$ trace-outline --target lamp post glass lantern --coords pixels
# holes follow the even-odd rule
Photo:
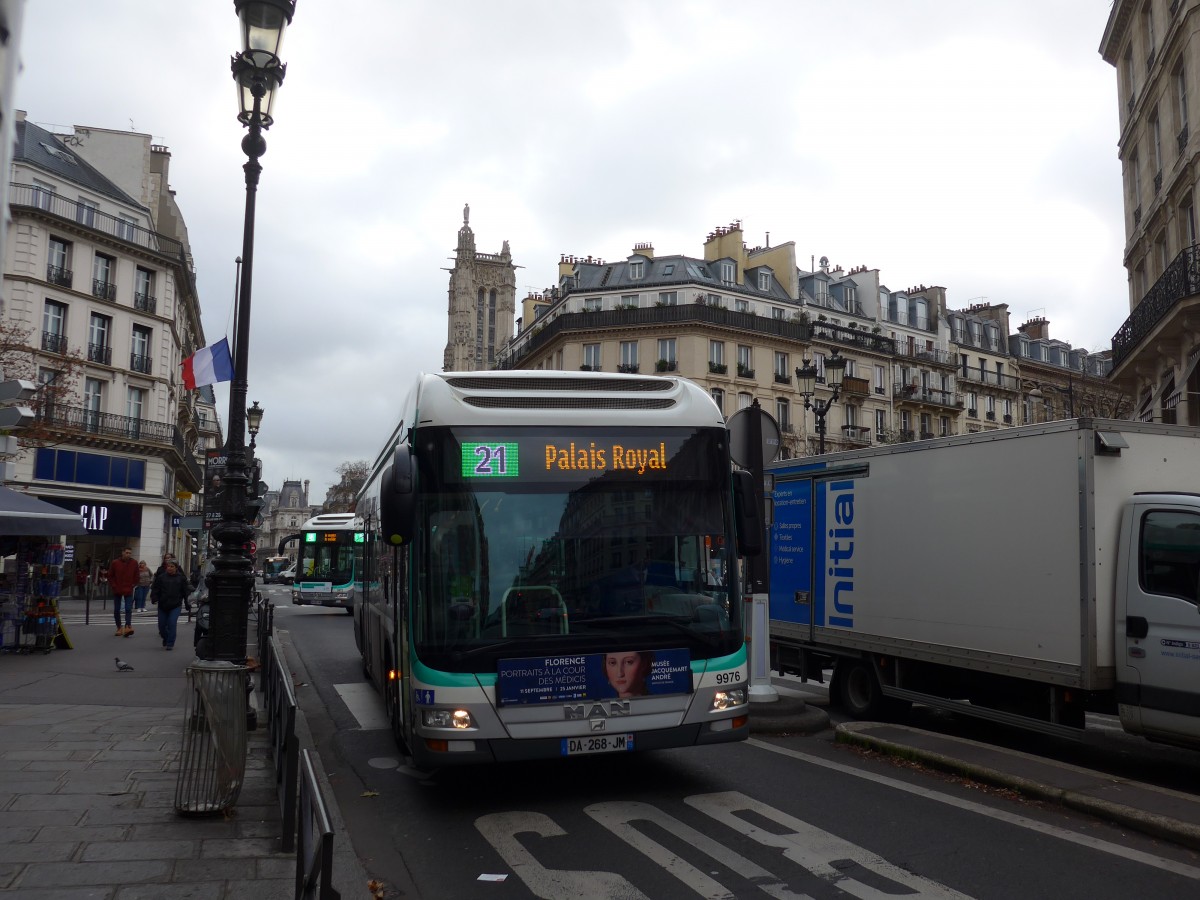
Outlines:
[[[267,147],[261,133],[272,125],[274,97],[287,69],[279,57],[283,34],[294,13],[295,0],[233,0],[241,25],[242,49],[232,58],[232,74],[238,88],[239,108],[238,119],[248,130],[241,143],[248,160],[244,165],[246,192],[243,243],[234,348],[234,372],[229,399],[225,500],[219,524],[211,532],[220,545],[211,578],[209,637],[201,657],[240,663],[246,659],[247,616],[253,589],[253,568],[245,550],[254,533],[248,521],[248,458],[245,434],[249,423],[252,443],[261,422],[262,408],[246,406],[251,309],[256,189],[262,168],[259,162]]]
[[[833,391],[829,399],[823,400],[814,400],[818,370],[814,362],[804,359],[802,366],[796,368],[795,373],[805,409],[810,409],[814,413],[819,440],[819,455],[825,454],[826,416],[838,397],[843,381],[848,361],[835,349],[824,365],[826,385]]]

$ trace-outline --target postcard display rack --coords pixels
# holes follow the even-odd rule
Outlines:
[[[49,544],[44,541],[22,540],[18,544],[15,556],[15,571],[7,572],[9,591],[0,594],[0,652],[49,652],[57,646],[61,628],[57,603],[61,590],[63,575],[64,549],[62,544]]]

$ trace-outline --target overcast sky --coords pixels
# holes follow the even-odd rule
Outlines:
[[[701,256],[707,232],[740,218],[749,244],[795,242],[800,266],[825,255],[836,265],[878,268],[888,288],[942,284],[954,308],[985,300],[1009,305],[1014,327],[1036,313],[1050,319],[1052,336],[1089,349],[1105,349],[1127,315],[1115,72],[1097,53],[1111,3],[1106,0],[772,2],[495,0],[445,3],[386,0],[300,0],[282,51],[288,72],[276,104],[258,197],[248,395],[267,410],[258,443],[268,483],[310,478],[312,502],[321,502],[340,462],[374,457],[397,417],[400,398],[418,371],[440,371],[446,338],[447,272],[466,202],[480,252],[498,252],[507,239],[518,266],[518,297],[554,284],[560,253],[623,259],[636,242],[652,242],[657,252]],[[228,64],[240,40],[231,1],[32,0],[26,6],[17,101],[39,125],[135,129],[170,147],[170,181],[189,228],[208,343],[231,332],[236,257],[240,255],[245,194],[236,96]],[[224,422],[229,396],[221,386],[217,400]]]

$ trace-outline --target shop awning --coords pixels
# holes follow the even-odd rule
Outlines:
[[[86,530],[79,515],[15,490],[0,486],[0,536],[48,536],[85,534]]]

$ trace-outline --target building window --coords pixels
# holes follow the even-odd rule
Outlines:
[[[710,391],[712,398],[723,416],[725,411],[724,404],[724,391],[719,388],[712,388]]]
[[[706,301],[709,306],[721,308],[722,306],[722,300],[720,295],[711,293],[707,295]]]
[[[127,389],[126,416],[130,419],[136,422],[144,418],[144,411],[146,396],[146,390],[132,387]],[[136,433],[130,437],[138,437]]]
[[[78,223],[86,227],[94,227],[97,208],[97,204],[80,196],[76,209],[76,219]]]
[[[664,362],[673,367],[677,363],[676,350],[676,339],[672,338],[666,339],[658,339],[657,344],[659,361]]]
[[[149,374],[151,370],[150,359],[151,329],[145,326],[136,325],[132,328],[130,370],[144,374]]]
[[[599,343],[589,343],[583,345],[583,370],[601,371],[601,356],[600,352],[601,346]]]
[[[663,266],[662,273],[663,276],[669,276],[673,274],[674,264],[668,263]]]
[[[620,341],[620,371],[628,373],[637,373],[639,368],[638,363],[638,341]]]
[[[125,214],[117,214],[117,237],[133,243],[137,228],[137,220]]]
[[[92,292],[94,297],[111,301],[115,299],[115,286],[114,281],[116,262],[115,258],[103,254],[97,253],[94,258],[93,271],[93,281]]]
[[[751,394],[747,392],[739,392],[737,396],[738,408],[739,410],[748,408],[752,405],[753,399]]]
[[[748,301],[740,298],[735,300],[735,311],[745,313],[750,312],[750,306]]]
[[[1188,116],[1186,72],[1181,60],[1173,75],[1177,104],[1179,150],[1181,153],[1186,146],[1188,138],[1188,128],[1189,120]]]
[[[978,417],[978,405],[977,392],[971,390],[967,395],[967,412],[970,417]]]
[[[644,260],[638,260],[630,262],[629,271],[631,279],[641,279],[644,275]]]
[[[709,363],[712,365],[724,365],[724,342],[718,341],[710,340],[709,345]]]
[[[789,400],[785,398],[777,398],[775,406],[776,419],[781,431],[787,433],[792,431]]]
[[[623,295],[621,298],[621,303],[622,307],[630,308],[638,308],[640,305],[640,295],[634,294],[636,295]]]
[[[774,351],[774,373],[776,383],[791,384],[791,373],[789,361],[789,354],[785,352]]]
[[[598,297],[590,297],[583,300],[585,311],[602,311],[602,298]]]
[[[875,409],[875,438],[876,442],[883,442],[886,436],[887,428],[887,414],[885,409]]]
[[[945,437],[950,435],[950,419],[946,416],[941,416],[939,419],[939,436]]]
[[[56,301],[47,300],[44,307],[43,320],[43,333],[42,348],[51,352],[62,353],[66,352],[66,329],[67,305]]]
[[[33,206],[44,211],[51,211],[52,202],[55,197],[56,188],[52,185],[33,178]]]
[[[155,312],[154,281],[154,272],[139,266],[135,271],[135,287],[134,304],[136,309],[147,312]]]
[[[929,439],[933,437],[932,426],[932,418],[931,414],[925,413],[920,414],[920,427],[921,431],[920,438],[923,440]]]
[[[669,292],[660,292],[658,295],[658,304],[662,306],[674,306],[678,304],[678,295],[676,291],[671,291]]]
[[[752,347],[747,345],[737,345],[737,370],[739,375],[745,377],[754,377],[754,373]]]
[[[825,384],[825,357],[824,353],[818,352],[814,352],[813,357],[813,364],[817,370],[816,383]]]
[[[772,308],[772,316],[773,320],[781,320],[785,319],[786,314],[785,310],[777,307]]]
[[[721,280],[724,284],[731,285],[735,283],[735,267],[733,263],[729,262],[722,262],[720,267],[721,275]]]
[[[103,407],[103,392],[104,384],[100,379],[87,377],[84,384],[84,428],[93,432],[98,431]]]
[[[760,272],[758,275],[758,289],[765,292],[770,290],[771,286],[771,272]]]
[[[874,365],[874,393],[881,395],[886,394],[886,368],[882,365]]]
[[[112,318],[94,313],[89,318],[88,343],[88,361],[107,365],[111,364],[111,336]]]

